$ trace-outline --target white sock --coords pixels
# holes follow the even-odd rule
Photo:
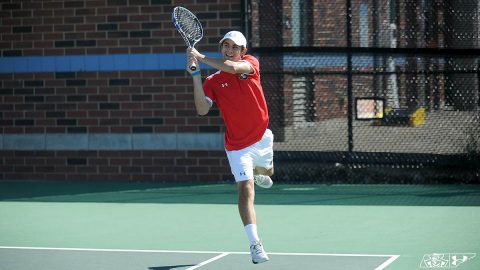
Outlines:
[[[258,234],[257,229],[257,225],[255,224],[249,224],[245,226],[245,230],[249,239],[250,243],[251,244],[253,244],[255,242],[260,240]]]

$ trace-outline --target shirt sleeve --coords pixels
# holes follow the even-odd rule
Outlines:
[[[254,75],[258,76],[260,73],[259,61],[253,56],[251,55],[245,55],[242,60],[247,62],[250,63],[250,64],[254,70],[254,72],[249,74],[250,75]]]

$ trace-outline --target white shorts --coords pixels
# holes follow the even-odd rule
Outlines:
[[[255,167],[261,167],[267,169],[271,169],[273,166],[273,133],[267,128],[261,140],[254,144],[243,149],[231,151],[226,150],[227,157],[236,182],[244,181],[253,179],[254,171]]]

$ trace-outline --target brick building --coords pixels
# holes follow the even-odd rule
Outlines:
[[[206,36],[201,45],[202,51],[217,52],[217,39],[229,29],[241,29],[240,1],[199,1],[194,6],[180,1],[150,0],[67,0],[17,1],[1,1],[0,21],[1,49],[0,76],[0,146],[0,179],[98,180],[217,181],[230,176],[223,148],[223,124],[217,109],[207,117],[196,116],[192,97],[191,80],[185,72],[185,45],[171,23],[171,12],[174,6],[185,4],[194,11],[202,21]]]

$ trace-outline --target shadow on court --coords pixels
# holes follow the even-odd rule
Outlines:
[[[171,266],[166,266],[154,267],[150,267],[147,269],[152,270],[171,270],[181,268],[187,267],[191,267],[195,265],[173,265]]]
[[[235,184],[207,184],[183,185],[144,183],[132,183],[98,182],[93,183],[79,182],[17,182],[1,181],[0,186],[0,201],[71,202],[140,203],[174,203],[213,204],[236,204],[237,197]],[[278,184],[269,189],[257,188],[256,204],[293,205],[389,205],[412,206],[480,206],[480,186],[474,185],[324,185],[306,184],[292,185]]]

